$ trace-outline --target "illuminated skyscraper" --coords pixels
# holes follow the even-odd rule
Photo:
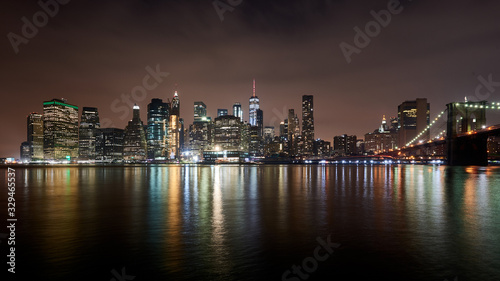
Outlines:
[[[196,101],[198,102],[194,102],[194,120],[195,122],[204,121],[206,120],[207,113],[207,109],[206,105],[202,102],[200,101]],[[205,120],[202,119],[205,118]]]
[[[228,110],[226,109],[218,109],[217,112],[217,117],[228,115]]]
[[[171,107],[169,124],[168,139],[168,151],[167,156],[171,159],[180,159],[180,136],[181,132],[180,115],[180,100],[178,96],[178,92],[175,90],[174,97],[171,103]]]
[[[147,146],[146,140],[146,136],[143,123],[140,118],[140,109],[138,105],[134,105],[133,110],[133,119],[129,121],[124,133],[124,146],[123,150],[124,156],[124,160],[129,161],[141,161],[146,160]]]
[[[303,95],[302,100],[302,128],[303,154],[308,155],[313,155],[314,135],[314,128],[313,105],[313,95]]]
[[[29,161],[40,161],[44,159],[43,152],[43,145],[44,141],[43,134],[43,115],[36,113],[31,113],[27,118],[27,141],[29,145]]]
[[[263,137],[263,128],[264,130],[263,121],[263,111],[261,109],[257,109],[256,114],[256,125],[258,128],[258,135],[260,139]]]
[[[95,147],[97,129],[100,128],[100,124],[99,119],[98,112],[97,108],[91,107],[83,107],[82,110],[80,125],[79,134],[79,160],[95,160],[96,156],[96,145]]]
[[[101,128],[97,129],[96,142],[96,162],[102,162],[106,163],[121,162],[123,159],[124,133],[124,129],[112,128]]]
[[[253,83],[253,93],[250,99],[249,100],[249,124],[252,126],[257,126],[257,111],[259,108],[259,99],[256,95],[256,83],[254,78]]]
[[[233,106],[233,116],[238,117],[239,117],[241,122],[243,122],[243,111],[240,103],[238,102],[236,102]]]
[[[410,141],[417,136],[418,133],[423,131],[430,122],[430,104],[428,103],[426,98],[418,98],[413,101],[406,101],[398,106],[398,121],[399,119],[398,128],[399,132],[398,136],[399,140],[399,147],[403,147]],[[422,138],[427,139],[429,138],[429,132],[428,130]]]
[[[150,104],[148,104],[148,116],[146,137],[147,141],[148,155],[148,159],[158,160],[162,160],[166,159],[167,155],[167,146],[168,128],[170,104],[165,103],[160,99],[152,99]]]
[[[79,140],[78,127],[78,107],[74,105],[68,104],[65,100],[53,99],[54,100],[43,102],[43,116],[44,138],[44,160],[70,160],[78,157],[78,144]]]

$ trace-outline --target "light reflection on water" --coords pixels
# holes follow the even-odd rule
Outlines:
[[[154,166],[96,167],[49,167],[17,169],[17,209],[20,225],[18,232],[20,268],[32,268],[43,276],[42,280],[110,280],[110,269],[126,266],[128,271],[145,280],[182,279],[249,280],[258,278],[280,280],[282,273],[308,256],[317,245],[316,238],[330,236],[343,246],[313,274],[309,280],[330,275],[342,280],[379,277],[388,280],[442,280],[456,276],[461,280],[496,280],[500,275],[500,227],[498,222],[500,209],[500,170],[496,168],[419,166],[301,166],[297,165],[237,166],[158,165]],[[0,195],[0,202],[6,203],[6,193]],[[349,273],[351,278],[343,279],[341,273]],[[0,179],[5,183],[6,169]]]

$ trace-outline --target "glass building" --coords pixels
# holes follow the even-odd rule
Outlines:
[[[168,139],[168,151],[167,156],[171,159],[180,159],[181,137],[181,133],[183,134],[180,121],[180,101],[177,90],[175,91],[173,100],[172,98],[169,124]]]
[[[217,117],[228,115],[228,110],[226,109],[218,109],[217,112]]]
[[[206,105],[202,102],[200,101],[196,101],[198,102],[194,102],[194,122],[205,121],[206,121],[207,113],[207,109]],[[206,118],[205,119],[205,120],[202,119]]]
[[[96,138],[96,162],[102,162],[106,163],[121,162],[124,158],[124,130],[116,128],[101,128],[97,129]]]
[[[241,122],[243,122],[243,112],[241,104],[238,102],[236,102],[233,106],[233,116],[238,117],[239,117]]]
[[[78,126],[78,107],[67,103],[66,100],[53,99],[53,100],[44,102],[43,105],[44,151],[44,159],[50,161],[70,160],[78,157],[78,145],[79,141]]]
[[[403,147],[410,141],[416,137],[418,133],[423,131],[430,123],[430,104],[428,103],[426,98],[418,98],[413,101],[406,101],[398,106],[398,129],[399,147]],[[429,139],[430,130],[429,132],[428,130],[422,138],[425,139]]]
[[[259,99],[256,95],[256,93],[255,78],[253,81],[253,93],[250,99],[249,100],[249,124],[252,126],[257,126],[257,111],[259,108]]]
[[[170,104],[164,102],[160,99],[152,99],[150,104],[148,105],[147,128],[147,137],[148,159],[158,160],[162,160],[166,159],[167,155],[167,145],[169,122],[169,118]]]
[[[313,104],[313,95],[303,95],[302,100],[302,134],[303,148],[302,153],[305,155],[313,155],[314,137],[314,127]]]
[[[97,129],[100,128],[99,116],[97,108],[93,107],[83,107],[81,116],[79,134],[79,160],[95,160],[96,156],[96,148],[95,146]]]
[[[40,161],[44,159],[43,146],[44,141],[43,132],[43,115],[36,113],[32,113],[27,116],[27,141],[29,145],[29,161]]]

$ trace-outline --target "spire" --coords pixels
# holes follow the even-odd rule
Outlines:
[[[140,109],[138,105],[136,104],[134,104],[133,109],[135,110],[139,110]]]
[[[254,77],[253,82],[253,97],[256,97],[256,82]]]
[[[178,97],[178,92],[176,90],[174,93],[174,97]]]

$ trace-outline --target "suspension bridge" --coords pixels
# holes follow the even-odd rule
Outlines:
[[[486,101],[472,102],[464,101],[466,102],[456,102],[447,104],[445,109],[432,120],[428,125],[403,147],[381,153],[387,155],[400,159],[441,160],[448,164],[453,166],[472,165],[484,166],[488,165],[488,153],[487,144],[489,136],[500,136],[500,124],[488,126],[486,122],[486,112],[500,112],[500,102],[490,102]]]

